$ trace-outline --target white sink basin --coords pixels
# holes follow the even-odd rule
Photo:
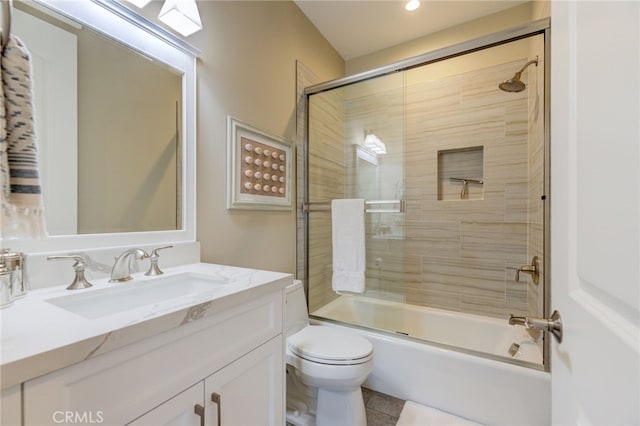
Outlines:
[[[147,281],[135,281],[114,286],[109,288],[62,296],[44,300],[47,302],[78,315],[93,319],[107,316],[141,307],[160,303],[184,296],[196,294],[215,289],[230,282],[226,277],[189,273],[183,273],[174,275],[152,279]]]

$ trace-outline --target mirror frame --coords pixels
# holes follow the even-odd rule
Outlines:
[[[106,36],[155,61],[160,62],[182,73],[182,127],[181,131],[182,145],[182,173],[181,177],[182,191],[181,203],[182,215],[182,227],[177,230],[138,232],[50,236],[40,239],[26,238],[2,239],[2,246],[30,254],[48,252],[93,249],[118,246],[139,245],[148,245],[169,242],[195,242],[195,196],[196,174],[195,150],[196,138],[196,62],[199,52],[194,48],[169,32],[117,2],[113,0],[86,0],[82,1],[54,0],[31,0],[30,4],[49,13],[73,20]]]

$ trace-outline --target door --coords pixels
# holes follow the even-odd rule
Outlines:
[[[282,337],[278,336],[233,362],[205,380],[205,423],[210,426],[245,426],[252,425],[271,426],[284,424],[284,361],[282,357]]]
[[[203,382],[200,382],[195,385],[182,392],[129,424],[137,426],[196,426],[201,425],[204,414],[203,396],[204,388]]]
[[[551,373],[552,381],[552,424],[640,425],[640,284],[640,183],[639,179],[640,111],[640,2],[595,2],[573,1],[569,2],[552,2],[551,73],[551,254],[552,283],[551,310],[559,309],[564,325],[564,337],[561,344],[552,341]]]

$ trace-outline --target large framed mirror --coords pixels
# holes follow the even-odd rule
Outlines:
[[[73,2],[61,0],[14,0],[11,32],[22,39],[32,56],[36,120],[45,212],[49,237],[41,240],[17,239],[3,241],[3,245],[27,252],[75,250],[107,246],[195,240],[195,64],[197,53],[191,46],[114,0],[97,0]]]

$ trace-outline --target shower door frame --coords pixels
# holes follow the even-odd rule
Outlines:
[[[296,259],[303,259],[303,265],[296,264],[296,274],[298,279],[302,279],[307,303],[309,305],[309,157],[309,97],[315,94],[430,64],[538,35],[543,35],[544,39],[544,165],[544,213],[543,242],[544,252],[544,278],[543,317],[550,317],[550,278],[551,274],[550,253],[550,134],[550,18],[542,19],[443,48],[438,49],[364,72],[309,86],[304,89],[305,121],[303,145],[297,152],[303,156],[302,184],[298,188],[298,200],[297,219],[303,223],[302,229],[304,245],[296,247]],[[541,367],[545,371],[550,371],[550,338],[544,338],[543,363]],[[422,343],[429,344],[430,342],[423,340],[418,340]],[[358,325],[348,324],[346,325],[358,327]],[[496,358],[502,362],[506,359]]]

